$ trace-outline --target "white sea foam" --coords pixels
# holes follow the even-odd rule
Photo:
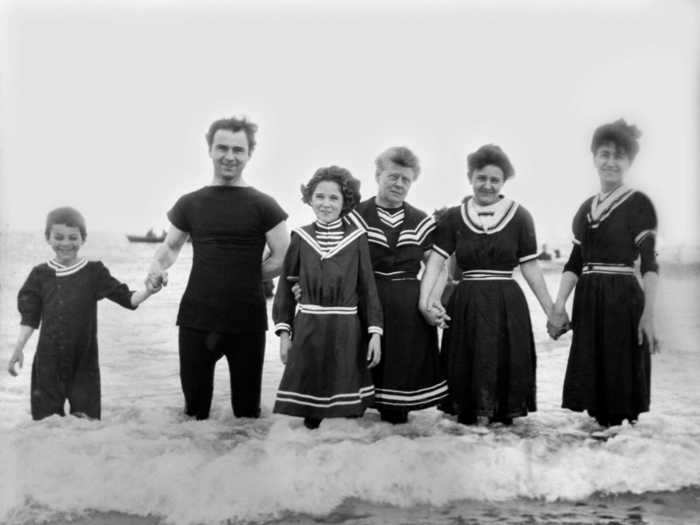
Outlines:
[[[3,409],[0,437],[0,522],[34,520],[62,514],[80,514],[90,510],[162,516],[174,523],[213,523],[228,520],[258,521],[292,513],[327,514],[348,498],[406,507],[427,504],[437,506],[464,499],[500,501],[519,497],[580,500],[598,492],[614,493],[674,490],[700,484],[700,393],[696,386],[700,360],[697,350],[700,322],[695,300],[700,290],[698,278],[665,276],[660,290],[658,325],[664,348],[653,360],[652,412],[642,415],[637,425],[619,427],[606,442],[590,436],[597,427],[588,416],[559,409],[569,338],[553,343],[545,338],[543,317],[528,291],[538,349],[538,412],[516,421],[514,427],[463,427],[432,409],[413,414],[409,424],[394,427],[380,421],[373,410],[359,420],[326,420],[316,432],[305,429],[299,420],[270,414],[281,371],[274,336],[270,335],[265,366],[263,396],[264,416],[258,420],[234,420],[228,401],[228,375],[224,360],[217,370],[212,419],[204,422],[187,421],[181,414],[174,316],[188,269],[186,252],[172,272],[171,287],[132,313],[107,303],[100,306],[100,344],[103,385],[103,418],[100,422],[56,417],[32,423],[28,410],[30,368],[35,339],[28,344],[26,365],[19,378],[0,375],[0,399]],[[109,237],[95,240],[93,250],[119,278],[137,286],[153,248],[127,245]],[[34,259],[15,260],[2,268],[0,343],[7,350],[16,336],[15,294],[30,267],[42,258],[32,253]],[[552,289],[556,274],[547,277]]]

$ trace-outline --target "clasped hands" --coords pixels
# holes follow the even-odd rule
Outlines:
[[[165,286],[167,286],[168,280],[168,275],[166,271],[163,270],[159,271],[150,271],[145,279],[144,283],[149,293],[153,294],[161,290]]]
[[[547,321],[547,332],[552,339],[556,340],[570,329],[570,321],[565,309],[563,306],[559,306],[555,304],[551,311]]]

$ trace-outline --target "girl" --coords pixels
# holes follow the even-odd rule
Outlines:
[[[286,366],[276,398],[274,412],[305,418],[303,423],[309,428],[317,428],[323,418],[361,416],[375,396],[369,369],[380,361],[380,337],[382,333],[382,313],[373,276],[367,240],[364,231],[344,217],[360,199],[359,182],[345,169],[333,166],[318,169],[306,186],[302,186],[303,201],[311,206],[317,218],[316,222],[293,230],[273,305],[273,317],[276,332],[280,337],[280,358]],[[292,289],[297,281],[301,286],[301,298],[297,306]]]
[[[20,333],[8,366],[9,373],[16,377],[15,363],[22,367],[24,359],[23,349],[33,332],[41,325],[38,343],[32,367],[31,386],[31,410],[33,419],[38,420],[54,414],[63,416],[65,400],[70,402],[70,414],[97,419],[101,417],[100,383],[97,335],[97,300],[107,298],[126,308],[133,309],[159,289],[148,284],[146,290],[134,292],[111,276],[106,267],[100,261],[89,261],[77,255],[86,237],[85,221],[78,211],[69,207],[54,209],[47,216],[45,236],[55,255],[52,260],[34,267],[18,294],[18,306],[21,316]]]

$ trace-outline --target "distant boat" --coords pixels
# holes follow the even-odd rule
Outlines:
[[[158,243],[163,242],[166,236],[166,232],[164,231],[159,235],[154,232],[152,228],[144,235],[127,235],[127,239],[131,242],[144,243]]]

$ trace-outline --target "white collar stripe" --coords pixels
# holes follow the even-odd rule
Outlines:
[[[76,263],[70,266],[64,266],[59,264],[52,260],[48,260],[48,265],[54,270],[57,277],[62,277],[66,276],[71,275],[79,271],[87,265],[88,260],[83,258]]]

